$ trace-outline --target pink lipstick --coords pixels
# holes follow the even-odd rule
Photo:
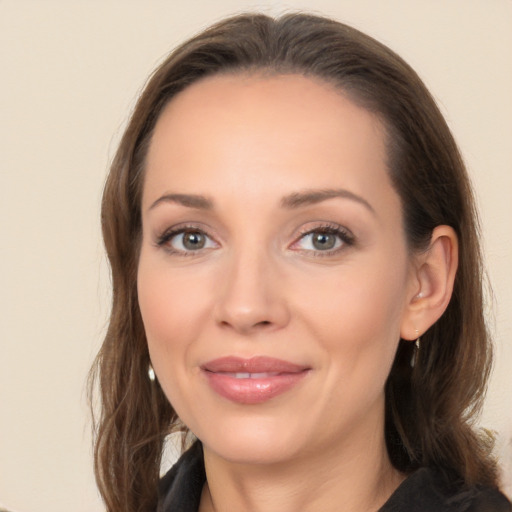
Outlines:
[[[264,402],[289,390],[301,381],[309,373],[310,367],[295,364],[284,360],[261,356],[246,359],[230,356],[210,361],[200,366],[211,388],[221,396],[235,402],[243,404],[256,404]]]

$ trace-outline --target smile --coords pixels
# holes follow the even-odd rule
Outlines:
[[[267,401],[290,390],[298,384],[311,371],[308,367],[277,359],[266,357],[256,357],[249,359],[244,359],[236,357],[227,357],[214,360],[204,364],[201,368],[211,389],[219,395],[233,402],[244,404],[259,404]]]

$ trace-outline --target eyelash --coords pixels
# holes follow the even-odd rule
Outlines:
[[[292,245],[292,246],[297,244],[307,236],[314,234],[336,235],[341,242],[340,246],[330,250],[316,250],[316,251],[296,249],[297,251],[306,252],[314,257],[328,257],[336,254],[355,244],[355,237],[350,231],[340,225],[327,223],[327,224],[320,225],[310,229],[306,229],[300,233],[300,235]]]
[[[313,228],[303,230],[291,245],[291,249],[308,235],[319,234],[335,235],[341,242],[341,246],[328,250],[316,250],[293,249],[299,252],[302,252],[314,257],[325,257],[332,256],[345,249],[355,244],[355,238],[351,232],[345,228],[336,224],[328,224],[318,225]],[[197,226],[191,225],[179,226],[168,229],[158,236],[156,242],[156,246],[165,248],[169,253],[187,257],[196,256],[205,249],[184,251],[176,249],[169,244],[172,239],[181,234],[188,233],[198,233],[203,235],[210,240],[217,243],[213,238],[209,236],[205,230]]]
[[[190,233],[198,233],[203,235],[208,239],[213,241],[216,243],[214,239],[207,234],[204,229],[193,225],[184,225],[175,227],[165,230],[162,234],[157,237],[156,243],[157,247],[161,247],[171,254],[175,254],[181,256],[187,256],[185,257],[196,256],[203,251],[200,249],[193,251],[194,250],[184,251],[176,249],[168,242],[171,242],[173,238],[181,234]]]

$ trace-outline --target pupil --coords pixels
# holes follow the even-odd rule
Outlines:
[[[205,244],[205,237],[201,233],[195,232],[189,232],[184,234],[183,243],[185,248],[193,250],[197,250],[203,248]]]
[[[326,233],[318,233],[313,236],[313,244],[316,249],[325,250],[331,249],[335,246],[335,242],[336,242],[335,238],[332,234]]]

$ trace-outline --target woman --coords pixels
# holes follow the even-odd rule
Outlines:
[[[112,269],[113,305],[109,329],[96,364],[103,402],[96,447],[96,477],[109,511],[249,511],[414,510],[423,511],[510,510],[510,505],[497,488],[497,470],[489,452],[491,442],[472,429],[472,420],[480,405],[492,358],[482,311],[481,266],[476,218],[470,185],[455,142],[428,91],[411,68],[386,47],[360,32],[331,20],[305,15],[289,15],[276,20],[262,15],[243,15],[221,22],[181,46],[156,70],[141,96],[124,135],[107,180],[102,207],[103,234]],[[165,436],[176,430],[190,432],[198,439],[159,484],[159,468]]]

